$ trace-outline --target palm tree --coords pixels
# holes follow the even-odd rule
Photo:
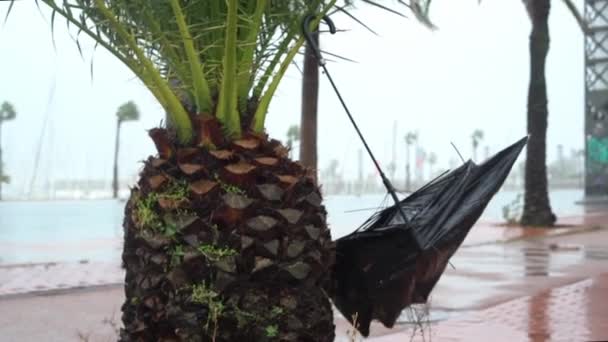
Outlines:
[[[329,282],[333,249],[318,186],[302,166],[289,160],[285,149],[278,141],[269,139],[264,132],[267,110],[282,77],[304,43],[300,30],[301,17],[321,7],[313,28],[335,2],[318,0],[279,1],[137,0],[40,0],[54,11],[53,16],[61,16],[125,64],[147,87],[167,112],[168,127],[152,129],[149,133],[157,148],[159,155],[148,158],[125,208],[123,263],[126,272],[121,341],[145,340],[224,341],[283,339],[332,341],[334,332],[331,305],[322,287]]]
[[[326,294],[329,288],[334,252],[320,191],[312,175],[300,164],[289,160],[286,149],[279,141],[268,138],[264,131],[267,109],[284,74],[306,40],[300,33],[300,23],[305,14],[318,13],[310,28],[316,28],[320,20],[335,4],[336,0],[303,0],[281,1],[257,0],[165,0],[39,0],[53,10],[52,17],[60,16],[124,63],[145,85],[167,113],[167,126],[148,131],[159,153],[148,158],[126,205],[122,261],[126,272],[121,341],[181,340],[186,341],[263,341],[272,339],[296,341],[332,341],[334,336],[332,309]]]
[[[529,137],[526,154],[524,207],[521,220],[523,225],[552,226],[556,219],[551,209],[548,195],[547,182],[546,151],[546,137],[548,117],[547,96],[545,73],[546,58],[549,50],[549,29],[548,22],[551,0],[527,0],[525,5],[532,24],[529,47],[530,51],[530,79],[528,93],[528,121],[527,125]]]
[[[548,193],[546,157],[546,135],[548,122],[547,91],[545,72],[546,59],[549,51],[550,39],[548,22],[551,4],[551,0],[524,0],[524,4],[532,25],[529,44],[530,56],[530,77],[528,93],[527,116],[527,127],[529,138],[526,151],[524,208],[520,222],[524,225],[537,226],[553,226],[557,219],[551,208]],[[586,30],[586,25],[573,2],[569,0],[563,0],[582,30]]]
[[[16,116],[16,112],[13,105],[5,100],[0,107],[0,200],[2,200],[2,183],[9,183],[10,177],[4,173],[3,163],[2,156],[2,124],[6,121],[14,120]]]
[[[405,135],[406,151],[406,174],[405,187],[405,191],[411,191],[411,176],[410,155],[410,150],[411,146],[417,142],[418,137],[418,133],[416,132],[409,132]]]
[[[306,341],[332,341],[334,334],[332,309],[324,288],[329,282],[334,253],[319,189],[306,169],[288,159],[286,149],[277,141],[268,138],[264,131],[267,110],[282,77],[306,40],[300,33],[300,24],[304,14],[319,13],[311,25],[313,29],[337,0],[249,1],[168,0],[164,1],[133,0],[40,0],[52,9],[54,17],[60,16],[123,62],[146,86],[166,111],[168,126],[149,131],[159,153],[147,159],[125,208],[123,262],[126,272],[121,341],[151,340],[218,341],[262,341],[272,339]]]
[[[138,109],[136,105],[133,101],[129,101],[119,107],[116,114],[117,116],[116,134],[115,143],[114,161],[112,186],[113,190],[113,197],[115,200],[118,196],[118,190],[119,186],[118,181],[118,159],[120,140],[120,130],[122,123],[130,121],[134,121],[139,119],[139,113]]]
[[[530,54],[530,78],[528,94],[527,126],[529,137],[526,153],[524,206],[520,222],[524,225],[537,226],[553,226],[557,219],[551,208],[548,194],[546,156],[546,135],[548,122],[547,91],[545,72],[546,59],[549,51],[550,39],[548,21],[551,4],[551,0],[523,0],[532,25],[529,44]],[[586,25],[575,6],[571,0],[563,0],[582,30],[586,30]]]
[[[473,159],[473,160],[477,160],[477,151],[480,141],[484,139],[484,132],[479,129],[475,129],[471,136],[472,141]]]

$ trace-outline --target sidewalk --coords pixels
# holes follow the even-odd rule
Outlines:
[[[124,279],[124,273],[120,266],[119,254],[117,253],[116,260],[109,262],[90,261],[84,260],[76,262],[6,265],[0,264],[0,296],[15,295],[45,291],[114,284],[121,284]],[[516,241],[521,239],[540,238],[570,234],[596,229],[603,223],[608,228],[608,213],[592,213],[585,216],[579,216],[560,218],[560,224],[565,227],[547,229],[523,228],[518,226],[510,227],[493,223],[483,222],[476,224],[462,245],[461,249],[484,245]],[[112,248],[116,248],[122,244],[119,241],[112,243]],[[457,256],[464,254],[459,252]]]
[[[427,342],[429,330],[433,341],[486,341],[490,335],[493,341],[571,341],[608,339],[608,212],[588,214],[583,217],[561,218],[560,223],[576,224],[575,226],[548,230],[505,227],[482,223],[475,226],[467,239],[451,261],[456,269],[448,268],[433,292],[430,304],[430,324],[423,325]],[[3,341],[79,341],[78,333],[89,335],[89,341],[115,341],[112,323],[120,322],[120,306],[123,300],[122,285],[123,273],[117,260],[113,263],[84,262],[76,263],[0,266],[0,330]],[[369,341],[409,341],[413,330],[412,324],[407,324],[405,315],[403,322],[390,331],[377,324],[372,325],[373,338]],[[335,341],[348,341],[346,333],[351,327],[339,315],[336,319],[338,337]],[[423,340],[419,331],[415,341]]]
[[[124,273],[118,262],[112,263],[96,262],[92,263],[86,262],[80,262],[78,263],[51,263],[28,265],[12,265],[4,266],[0,265],[0,297],[30,293],[43,292],[53,290],[63,290],[86,287],[114,284],[121,284],[124,280]]]
[[[450,341],[485,342],[489,340],[496,342],[507,342],[516,341],[520,342],[555,341],[608,341],[608,272],[604,274],[568,285],[547,290],[532,296],[523,297],[483,310],[433,324],[422,324],[422,331],[418,330],[412,339],[413,326],[402,326],[396,331],[368,339],[371,342],[414,341]],[[344,335],[335,341],[352,341]]]

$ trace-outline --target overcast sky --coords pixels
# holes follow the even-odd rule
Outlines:
[[[421,146],[438,154],[438,167],[447,168],[451,159],[458,158],[449,143],[453,141],[467,158],[471,156],[471,134],[476,128],[485,131],[485,140],[480,144],[494,152],[526,134],[526,100],[529,69],[528,39],[530,24],[521,0],[485,0],[479,5],[477,0],[435,0],[431,15],[440,30],[431,32],[412,19],[403,19],[363,5],[355,12],[380,35],[375,36],[343,16],[334,17],[337,28],[351,31],[321,38],[324,49],[354,59],[358,63],[340,62],[327,64],[330,71],[379,159],[386,165],[392,156],[392,125],[397,120],[398,131],[397,177],[403,178],[405,161],[403,137],[407,131],[418,131]],[[20,194],[30,185],[38,143],[42,145],[36,184],[56,179],[111,178],[116,108],[125,102],[133,99],[143,115],[139,122],[124,124],[122,134],[121,177],[132,177],[142,166],[137,162],[156,151],[145,130],[158,124],[164,116],[161,107],[130,71],[100,47],[94,54],[90,40],[82,39],[83,59],[68,33],[65,23],[57,17],[54,34],[55,48],[50,29],[50,12],[43,7],[41,15],[32,0],[17,1],[7,23],[0,27],[0,101],[9,100],[18,110],[18,119],[3,125],[2,138],[5,167],[13,182],[4,189],[9,193]],[[557,144],[563,144],[566,152],[583,147],[583,36],[561,1],[554,1],[550,19],[551,45],[547,68],[549,111],[548,157],[555,158]],[[319,110],[319,167],[323,168],[333,159],[337,159],[346,178],[355,178],[357,174],[357,151],[361,146],[326,79],[322,76]],[[301,78],[297,68],[291,68],[280,87],[267,116],[267,130],[271,136],[283,140],[289,125],[299,123]],[[0,17],[4,18],[9,3],[0,2]],[[40,138],[45,118],[49,120],[41,143]],[[366,172],[371,172],[373,165],[365,158]],[[93,76],[91,80],[91,58],[93,58]]]

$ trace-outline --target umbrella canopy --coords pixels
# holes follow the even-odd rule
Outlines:
[[[442,175],[398,203],[404,211],[409,222],[405,223],[395,204],[374,214],[356,231],[336,241],[336,261],[333,271],[333,281],[330,293],[335,305],[348,320],[355,325],[363,336],[368,336],[371,319],[377,319],[388,327],[392,327],[403,309],[413,303],[425,303],[431,291],[441,276],[450,258],[456,251],[495,193],[499,190],[527,141],[527,137],[520,140],[479,165],[469,160],[458,168]],[[417,246],[412,236],[416,236],[422,248]]]

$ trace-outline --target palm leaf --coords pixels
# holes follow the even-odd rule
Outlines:
[[[89,36],[100,46],[106,49],[123,63],[139,78],[164,107],[181,143],[188,143],[193,135],[190,116],[204,113],[218,118],[229,136],[238,137],[243,128],[262,131],[270,102],[286,70],[303,45],[304,40],[300,33],[300,22],[306,14],[317,13],[319,18],[333,8],[344,9],[349,3],[336,7],[336,0],[169,0],[161,1],[139,0],[35,0],[51,8],[51,27],[55,25],[56,17],[65,17],[68,27],[78,30],[74,39],[80,52],[80,35]],[[403,14],[386,6],[379,0],[361,0],[362,2],[402,16]],[[425,17],[428,6],[418,6],[421,18]],[[351,18],[369,29],[360,19],[345,11]],[[429,2],[421,0],[408,0],[416,4]]]
[[[577,22],[579,26],[583,32],[586,32],[588,29],[587,25],[585,21],[575,5],[572,0],[563,0],[564,3],[567,7]]]
[[[228,0],[228,13],[226,22],[225,49],[223,60],[223,64],[224,76],[221,83],[221,87],[216,115],[221,122],[228,123],[226,126],[228,135],[232,136],[240,134],[240,118],[237,109],[238,102],[237,93],[237,38],[238,8],[238,0]]]

